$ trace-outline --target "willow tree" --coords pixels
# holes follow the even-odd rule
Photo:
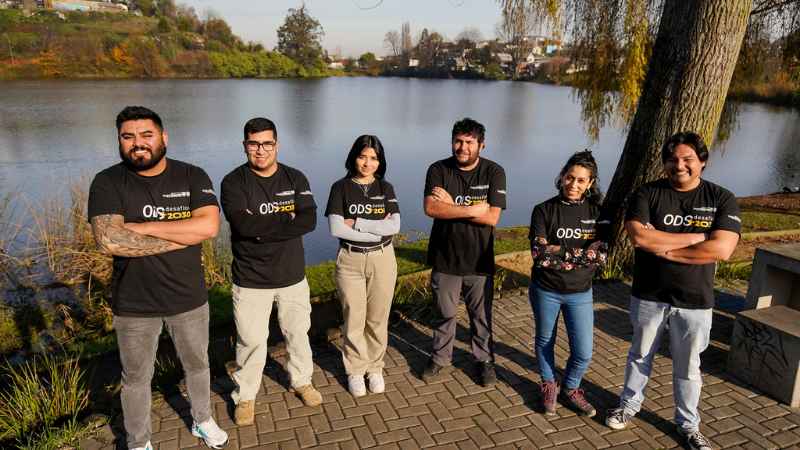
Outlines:
[[[612,219],[614,244],[609,265],[610,270],[629,267],[632,251],[624,230],[624,217],[628,199],[635,188],[642,184],[664,176],[660,155],[661,146],[669,136],[679,131],[692,130],[711,142],[720,117],[746,28],[753,0],[499,0],[507,9],[525,1],[542,17],[547,18],[555,32],[566,32],[575,46],[573,60],[583,71],[575,78],[574,93],[581,103],[584,122],[590,138],[595,138],[605,124],[612,121],[628,130],[627,138],[606,198],[606,206]]]

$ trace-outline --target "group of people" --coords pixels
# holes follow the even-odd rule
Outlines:
[[[209,316],[200,244],[219,232],[219,204],[209,176],[196,166],[165,157],[168,138],[158,114],[146,108],[131,105],[117,115],[120,163],[97,174],[90,188],[88,215],[99,250],[113,255],[114,279],[112,305],[122,367],[122,403],[128,448],[150,450],[150,388],[159,335],[166,325],[183,367],[192,420],[191,432],[212,448],[224,448],[229,437],[211,418],[208,349]],[[699,355],[709,343],[715,262],[727,259],[738,241],[741,223],[737,204],[731,192],[699,178],[709,154],[699,135],[687,132],[670,137],[661,151],[667,177],[638,187],[629,201],[625,227],[636,250],[630,313],[633,332],[619,408],[608,410],[606,425],[621,430],[640,409],[662,332],[669,323],[677,428],[694,449],[711,449],[700,430],[697,408],[702,386]],[[267,355],[268,323],[274,305],[286,344],[287,369],[292,390],[310,407],[324,402],[312,383],[313,365],[309,337],[311,307],[301,237],[316,228],[316,205],[308,180],[300,171],[277,162],[279,143],[274,122],[256,117],[245,124],[243,146],[247,161],[223,178],[219,200],[231,230],[233,311],[237,330],[234,421],[240,426],[252,424]],[[542,413],[553,415],[559,402],[587,417],[596,414],[580,386],[593,354],[593,314],[592,277],[608,258],[610,225],[602,205],[597,166],[590,151],[572,154],[556,179],[557,195],[533,208],[529,238],[533,260],[529,293],[536,326],[535,347],[541,377]],[[427,253],[436,310],[431,355],[420,376],[431,383],[452,359],[461,294],[470,318],[470,342],[480,383],[487,388],[496,384],[492,330],[492,303],[494,268],[494,228],[506,203],[506,179],[503,167],[483,157],[485,127],[467,117],[455,123],[451,135],[452,156],[430,165],[426,175],[423,212],[434,219]],[[346,175],[332,185],[325,212],[332,235],[340,240],[334,277],[344,313],[343,354],[348,390],[355,397],[384,392],[383,361],[388,341],[388,319],[398,270],[391,239],[400,229],[400,209],[392,185],[386,181],[386,151],[377,136],[361,135],[354,142],[345,160]],[[558,319],[562,313],[570,351],[559,390],[554,353]]]

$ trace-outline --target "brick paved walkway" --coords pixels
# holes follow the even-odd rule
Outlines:
[[[232,422],[233,406],[229,393],[233,386],[227,375],[214,380],[212,398],[216,419],[232,439],[227,448],[267,449],[448,448],[523,448],[574,449],[607,448],[685,448],[671,420],[674,412],[671,381],[671,365],[667,334],[654,363],[654,371],[642,412],[633,419],[627,430],[613,432],[604,425],[605,409],[617,406],[624,375],[624,365],[631,333],[628,311],[629,286],[619,283],[595,286],[595,331],[594,358],[584,378],[583,388],[599,413],[595,418],[582,418],[560,406],[556,416],[546,417],[539,413],[539,386],[538,365],[534,353],[534,322],[526,294],[494,301],[495,348],[498,384],[487,390],[478,385],[469,347],[466,313],[461,316],[453,362],[434,383],[427,385],[419,379],[431,342],[431,330],[403,322],[390,328],[390,339],[386,359],[386,392],[355,399],[347,391],[338,340],[315,348],[314,384],[324,396],[324,405],[308,408],[288,391],[288,382],[282,359],[268,361],[262,389],[256,400],[256,424],[239,428]],[[725,367],[737,299],[721,298],[715,311],[710,347],[702,356],[704,388],[700,404],[703,431],[717,448],[776,449],[800,444],[800,409],[790,408],[726,375]],[[188,403],[178,395],[153,406],[153,443],[156,449],[207,448],[187,430]],[[120,419],[101,429],[98,438],[82,440],[84,450],[125,448]],[[563,369],[568,348],[562,323],[556,350],[557,365]]]

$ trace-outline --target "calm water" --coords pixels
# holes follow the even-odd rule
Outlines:
[[[335,256],[336,240],[330,236],[323,213],[331,183],[344,175],[344,158],[357,135],[376,134],[387,148],[387,179],[394,184],[401,205],[404,233],[414,229],[428,232],[432,221],[422,213],[422,194],[426,169],[434,161],[449,156],[450,131],[453,123],[467,115],[487,125],[486,145],[482,155],[503,165],[508,177],[508,208],[501,216],[499,227],[528,224],[532,206],[554,194],[553,180],[569,155],[588,146],[579,118],[580,108],[570,100],[570,89],[529,83],[373,78],[331,78],[315,80],[214,80],[0,81],[0,178],[5,186],[18,185],[33,197],[60,186],[71,177],[93,174],[119,161],[114,118],[125,105],[144,105],[160,113],[170,138],[169,156],[204,167],[217,187],[225,174],[246,160],[241,147],[243,124],[252,117],[264,116],[276,121],[280,143],[279,161],[302,170],[309,179],[319,207],[318,229],[304,238],[308,265],[328,260]],[[800,142],[800,115],[795,110],[743,104],[738,127],[723,151],[714,151],[703,176],[730,189],[737,197],[775,192],[786,186],[800,186],[800,154],[795,143]],[[605,129],[594,149],[600,168],[601,185],[607,188],[625,139],[615,129]]]

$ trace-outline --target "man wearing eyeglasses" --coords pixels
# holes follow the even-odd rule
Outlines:
[[[313,369],[312,355],[308,335],[311,311],[309,286],[305,277],[305,263],[302,236],[316,228],[316,207],[308,180],[300,171],[276,162],[279,146],[275,124],[266,118],[253,118],[245,124],[243,147],[248,160],[224,177],[221,186],[221,204],[231,230],[233,295],[233,308],[237,331],[236,368],[232,375],[237,386],[231,396],[236,404],[235,421],[241,427],[254,422],[254,401],[260,386],[267,355],[268,324],[273,303],[277,303],[280,327],[286,342],[287,366],[291,387],[307,406],[322,404],[322,396],[311,384]]]

